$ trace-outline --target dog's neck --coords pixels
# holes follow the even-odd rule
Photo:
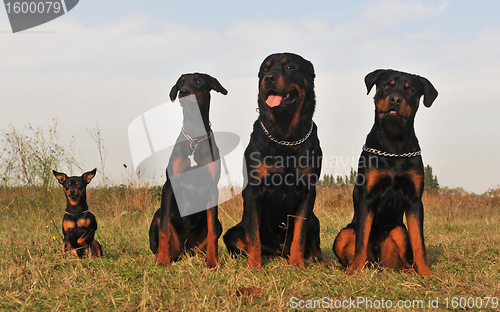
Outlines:
[[[209,118],[210,104],[210,97],[208,97],[201,103],[191,101],[185,101],[182,107],[183,123],[184,131],[188,134],[193,138],[207,135],[210,131],[210,122]]]
[[[66,195],[67,200],[67,204],[66,211],[71,214],[75,214],[80,213],[86,210],[88,210],[88,205],[86,199],[86,191],[80,198],[79,202],[73,205],[68,197]]]
[[[399,134],[395,134],[389,131],[378,122],[375,123],[367,137],[366,142],[367,147],[378,149],[382,151],[390,153],[401,154],[420,150],[417,137],[416,137],[413,125],[413,119],[406,124]]]
[[[208,112],[205,118],[201,117],[205,113],[197,114],[189,114],[184,110],[184,116],[183,125],[185,132],[193,138],[207,135],[210,131],[210,122],[208,118]]]
[[[309,130],[312,120],[313,112],[306,113],[303,106],[290,111],[285,110],[277,112],[272,111],[267,114],[263,114],[261,113],[259,118],[266,126],[275,124],[275,127],[267,127],[272,136],[280,140],[289,140],[291,141],[298,140],[305,136]],[[265,103],[258,109],[262,112],[265,109],[269,109]]]

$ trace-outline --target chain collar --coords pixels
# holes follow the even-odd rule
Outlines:
[[[190,147],[192,150],[194,155],[194,151],[198,148],[196,147],[203,141],[211,137],[211,136],[213,132],[210,128],[210,131],[204,138],[200,139],[194,139],[188,134],[187,134],[183,125],[182,129],[182,133],[186,139],[190,142]]]
[[[400,154],[396,154],[384,152],[380,151],[376,149],[366,147],[366,145],[363,145],[363,151],[365,151],[374,154],[387,157],[410,157],[419,156],[421,155],[421,151],[411,152]]]
[[[315,122],[311,121],[311,127],[309,131],[304,138],[301,139],[296,141],[291,142],[287,141],[280,141],[273,138],[266,128],[261,120],[259,120],[260,123],[263,130],[269,139],[274,142],[280,145],[287,146],[294,146],[299,145],[306,141],[308,139],[312,132],[314,127],[314,123]]]
[[[194,167],[198,165],[194,158],[195,157],[194,155],[197,148],[200,143],[205,140],[211,137],[213,132],[211,128],[209,133],[206,134],[204,138],[200,139],[194,139],[189,135],[186,132],[183,123],[182,132],[182,133],[186,139],[190,142],[190,147],[192,151],[192,153],[188,156],[187,157],[190,161],[190,167]],[[208,125],[211,126],[211,124]]]
[[[68,211],[64,212],[69,215],[76,216],[83,214],[87,212],[90,212],[90,210],[86,210],[80,213],[75,214],[67,212]]]

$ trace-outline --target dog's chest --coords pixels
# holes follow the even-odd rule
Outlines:
[[[65,234],[65,236],[68,235],[73,239],[76,239],[81,236],[86,232],[87,232],[91,225],[91,219],[89,218],[82,217],[78,218],[70,217],[71,218],[65,217],[63,220],[63,230]]]
[[[266,190],[273,191],[277,189],[301,189],[302,187],[311,188],[318,182],[321,163],[321,157],[314,157],[314,152],[307,151],[299,155],[288,155],[284,154],[276,155],[262,155],[262,153],[255,153],[251,154],[248,160],[247,167],[249,178],[249,184],[255,186],[264,186]]]

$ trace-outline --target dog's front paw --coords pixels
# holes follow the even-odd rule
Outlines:
[[[293,265],[301,268],[305,268],[305,262],[303,258],[301,257],[295,257],[293,258],[291,257],[288,262],[289,262],[290,265]]]
[[[429,267],[425,267],[421,268],[417,267],[418,274],[422,276],[432,276],[433,274],[430,269]]]
[[[169,258],[166,254],[160,253],[159,253],[157,257],[156,264],[158,265],[167,266],[171,264],[170,257]]]
[[[212,269],[217,267],[218,265],[218,260],[215,258],[207,257],[207,261],[206,262],[207,268]]]
[[[261,268],[262,266],[262,262],[260,258],[260,257],[257,259],[253,257],[249,256],[248,255],[247,265],[245,265],[249,268]]]
[[[360,273],[362,271],[363,267],[364,266],[357,266],[353,264],[346,270],[346,274],[349,275],[351,275],[356,273]]]

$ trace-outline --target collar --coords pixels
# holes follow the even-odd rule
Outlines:
[[[288,141],[282,141],[278,140],[273,137],[272,136],[265,127],[262,121],[259,118],[259,121],[263,130],[269,139],[274,142],[280,145],[287,146],[294,146],[299,145],[306,141],[310,136],[313,130],[314,126],[314,122],[312,120],[311,123],[311,127],[308,133],[302,139],[295,141],[292,142]]]
[[[385,152],[373,148],[369,148],[365,146],[367,145],[363,145],[363,151],[374,154],[387,157],[409,157],[420,156],[421,154],[421,150],[413,152],[409,152],[401,154],[396,154]]]
[[[183,136],[190,142],[190,147],[192,150],[194,155],[194,151],[198,148],[196,147],[203,141],[211,137],[213,132],[211,128],[210,129],[209,133],[206,134],[202,139],[192,138],[186,131],[183,123],[182,132]],[[211,122],[210,125],[211,127]]]
[[[68,211],[64,212],[69,215],[76,216],[83,214],[87,212],[90,212],[90,210],[85,210],[85,211],[75,214],[67,212]]]

